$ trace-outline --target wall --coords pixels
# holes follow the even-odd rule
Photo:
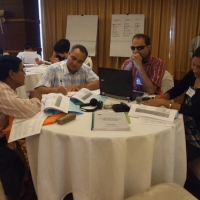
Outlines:
[[[2,9],[5,11],[4,15],[5,21],[6,22],[2,24],[3,28],[4,34],[0,31],[0,45],[4,48],[4,52],[8,52],[9,54],[16,55],[18,52],[23,51],[23,45],[27,42],[31,43],[33,46],[34,50],[37,50],[39,54],[41,52],[40,37],[40,30],[39,26],[40,22],[39,19],[38,0],[0,0],[0,9]]]

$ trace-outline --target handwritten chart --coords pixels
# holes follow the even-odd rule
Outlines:
[[[111,29],[111,33],[110,52],[110,56],[121,57],[129,57],[131,53],[130,47],[133,36],[138,33],[144,33],[144,18],[145,18],[144,14],[135,14],[121,15],[113,14],[112,16]]]

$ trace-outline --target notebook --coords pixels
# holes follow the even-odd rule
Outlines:
[[[123,99],[132,101],[136,99],[136,97],[141,96],[145,93],[137,91],[133,91],[132,82],[132,72],[130,71],[117,69],[109,68],[105,68],[99,67],[98,70],[99,74],[100,86],[100,94],[103,95],[119,99]]]

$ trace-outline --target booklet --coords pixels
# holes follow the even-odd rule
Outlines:
[[[12,124],[12,126],[8,142],[11,142],[24,138],[34,135],[39,134],[41,131],[42,126],[45,119],[48,117],[47,114],[42,111],[32,117],[27,119],[19,119],[15,118]]]
[[[76,104],[78,105],[83,104],[90,103],[90,101],[92,98],[96,98],[98,96],[89,90],[90,89],[83,88],[81,89],[77,92],[72,95],[71,97],[71,101]]]
[[[70,101],[70,98],[60,93],[50,93],[48,94],[43,96],[42,102],[44,103],[44,112],[48,114],[48,115],[52,115],[56,114],[60,112],[69,113],[67,112],[83,113],[77,106]]]
[[[131,117],[142,117],[154,119],[167,122],[171,122],[171,124],[174,120],[174,119],[178,117],[178,111],[173,109],[169,109],[164,107],[161,107],[147,106],[143,104],[132,104],[131,108],[128,114]]]
[[[63,96],[65,95],[58,93],[60,94],[54,93],[51,93],[47,94],[44,104],[44,112],[47,112],[52,109],[55,110],[66,113],[68,113],[69,103],[70,100],[69,99],[67,96]]]
[[[104,130],[113,131],[130,130],[130,127],[126,118],[125,113],[121,112],[120,113],[112,112],[93,112],[92,117],[92,123],[91,130],[101,131]]]

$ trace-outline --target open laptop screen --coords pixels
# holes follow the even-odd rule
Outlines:
[[[100,86],[100,94],[103,95],[109,96],[115,98],[131,100],[136,100],[134,99],[138,96],[142,96],[144,94],[139,92],[136,96],[136,93],[133,97],[132,77],[132,72],[130,71],[117,69],[109,68],[103,68],[99,67],[98,69],[99,74]]]

